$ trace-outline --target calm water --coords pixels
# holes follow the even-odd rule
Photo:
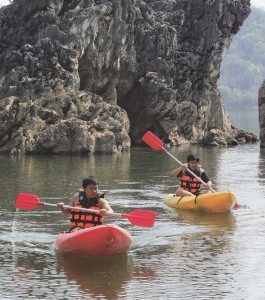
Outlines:
[[[265,281],[265,152],[261,153],[258,145],[230,148],[218,148],[184,147],[171,149],[172,154],[184,161],[187,154],[191,152],[197,153],[201,158],[202,164],[212,179],[216,190],[232,190],[237,196],[238,202],[245,207],[227,214],[212,214],[173,210],[162,204],[162,198],[175,190],[175,183],[168,178],[168,173],[177,166],[171,157],[147,148],[137,148],[128,153],[117,155],[97,155],[86,157],[62,156],[34,156],[18,157],[0,156],[1,179],[0,184],[0,218],[1,268],[0,299],[264,299]],[[129,212],[137,208],[155,210],[159,215],[153,228],[134,227],[125,219],[109,219],[105,218],[105,222],[112,222],[128,230],[134,238],[133,246],[129,254],[106,259],[88,259],[65,256],[55,251],[53,243],[58,233],[67,228],[67,218],[60,214],[55,208],[45,207],[30,211],[15,211],[14,204],[16,196],[19,192],[34,194],[47,202],[54,203],[63,200],[68,200],[78,189],[82,178],[92,173],[101,180],[101,190],[109,190],[106,197],[116,212]]]

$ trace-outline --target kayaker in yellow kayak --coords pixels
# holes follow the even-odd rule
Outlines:
[[[170,176],[175,179],[179,178],[180,180],[180,185],[177,190],[176,192],[176,196],[184,196],[197,195],[200,193],[207,193],[211,187],[212,183],[209,178],[205,171],[203,170],[199,164],[199,158],[195,155],[190,154],[187,158],[187,164],[184,164],[170,173]],[[201,192],[200,188],[202,183],[201,182],[201,181],[189,173],[187,169],[189,169],[206,183],[204,186],[207,190]]]
[[[82,189],[72,197],[69,205],[75,207],[91,209],[100,211],[98,213],[92,213],[85,211],[71,209],[63,207],[64,203],[60,201],[57,205],[61,210],[63,214],[71,217],[70,222],[70,226],[73,228],[87,228],[99,225],[102,225],[102,215],[113,212],[108,202],[104,199],[104,195],[100,195],[98,189],[99,182],[95,177],[91,176],[83,179],[82,184],[83,189]]]

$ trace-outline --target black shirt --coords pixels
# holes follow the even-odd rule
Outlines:
[[[195,171],[190,170],[194,173],[194,174],[201,178],[205,183],[209,182],[210,180],[208,176],[205,171],[201,168]],[[185,173],[193,179],[194,177],[193,175],[188,172],[188,170],[184,171],[181,171],[177,177],[181,178],[181,177],[185,175]]]

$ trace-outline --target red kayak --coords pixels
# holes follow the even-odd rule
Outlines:
[[[56,248],[61,252],[81,255],[92,256],[109,256],[113,255],[127,252],[130,248],[133,240],[129,232],[113,224],[107,225],[102,225],[84,229],[78,230],[68,233],[61,233],[57,238],[55,242]]]

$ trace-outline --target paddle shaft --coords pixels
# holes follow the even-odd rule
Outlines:
[[[68,209],[72,209],[84,211],[92,213],[100,214],[101,213],[97,210],[89,209],[78,207],[71,206],[67,205],[63,205],[62,207]],[[39,205],[43,205],[48,206],[58,207],[57,204],[48,203],[44,202],[39,202]],[[107,213],[103,215],[108,216],[114,216],[121,217],[122,215],[123,214],[115,213]]]
[[[181,165],[183,165],[181,161],[180,161],[169,152],[163,147],[162,146],[163,151],[164,151],[176,161]],[[202,184],[206,185],[206,183],[199,177],[193,172],[189,169],[187,168],[186,170],[192,175],[197,178],[197,179],[201,181]],[[210,189],[213,193],[216,192],[216,191],[211,188]]]

